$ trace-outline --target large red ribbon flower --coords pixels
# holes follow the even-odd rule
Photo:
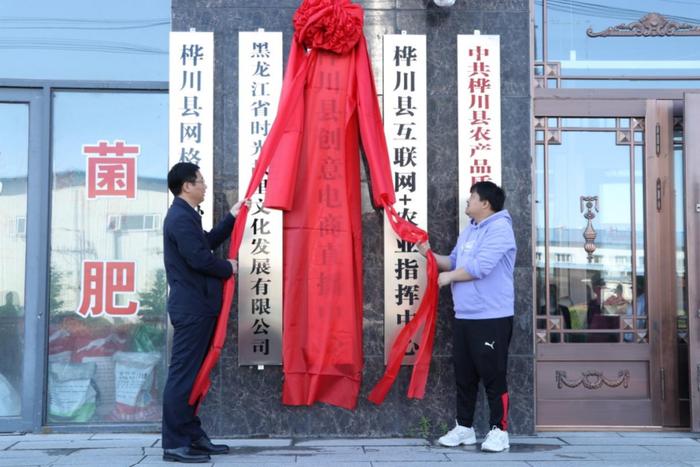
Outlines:
[[[363,22],[363,12],[361,6],[350,3],[350,0],[308,0],[303,2],[293,17],[295,32],[295,39],[307,49],[319,48],[341,54],[348,52],[355,47],[362,34]]]

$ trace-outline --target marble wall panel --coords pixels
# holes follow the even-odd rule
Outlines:
[[[480,30],[484,33],[502,35],[502,80],[503,182],[508,194],[507,207],[512,214],[519,251],[516,267],[516,311],[509,369],[511,395],[510,432],[531,433],[534,429],[533,347],[532,342],[531,164],[530,143],[529,23],[528,0],[458,0],[452,8],[438,8],[429,0],[360,0],[366,11],[365,31],[371,51],[380,52],[381,34],[401,32],[426,34],[428,47],[428,122],[429,218],[431,245],[440,253],[450,253],[458,233],[457,170],[456,35]],[[313,407],[289,407],[281,404],[282,368],[268,367],[261,371],[250,367],[238,367],[236,352],[236,313],[232,312],[229,337],[219,365],[213,374],[213,386],[200,412],[204,423],[211,436],[423,436],[435,438],[454,424],[455,396],[451,351],[453,310],[449,289],[441,289],[434,355],[425,400],[406,399],[411,367],[404,367],[385,403],[376,407],[365,398],[383,372],[383,285],[382,216],[371,207],[365,173],[360,188],[363,192],[364,336],[365,366],[360,402],[355,412],[320,404]],[[284,32],[285,50],[292,39],[291,19],[299,0],[173,0],[172,30],[214,31],[216,47],[215,92],[215,177],[212,191],[215,195],[215,217],[222,217],[238,196],[237,157],[237,59],[237,32],[259,29]],[[482,435],[489,428],[484,394],[478,402],[475,426]],[[378,78],[382,63],[373,63],[374,71]]]
[[[487,11],[520,12],[528,12],[529,0],[456,0],[453,6],[449,7],[439,7],[434,4],[433,0],[396,0],[396,7],[399,9],[437,9],[446,11],[455,10],[478,11],[478,12]]]

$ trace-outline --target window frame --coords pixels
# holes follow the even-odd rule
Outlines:
[[[673,82],[679,81],[684,82],[693,81],[697,82],[697,87],[700,87],[700,74],[681,76],[670,74],[648,75],[638,75],[628,76],[617,74],[593,74],[589,75],[573,74],[563,74],[560,62],[556,61],[549,61],[548,46],[549,35],[548,24],[548,0],[530,0],[530,9],[532,17],[532,36],[531,43],[532,51],[531,56],[532,64],[531,68],[534,96],[537,97],[539,91],[548,90],[566,90],[570,91],[585,90],[600,87],[595,84],[587,86],[573,87],[562,86],[562,82],[590,82],[594,83],[602,81],[617,82],[621,85],[604,89],[617,90],[629,89],[622,83],[629,82],[660,82],[669,83],[669,86],[648,86],[653,89],[663,90],[671,87]],[[614,25],[615,21],[611,19],[610,26]],[[538,45],[542,45],[540,50],[536,50]],[[700,33],[693,36],[700,38]],[[684,87],[677,88],[682,92]],[[647,88],[639,88],[640,92]],[[650,11],[646,13],[654,13]]]
[[[48,399],[48,361],[49,289],[50,242],[52,181],[52,158],[51,141],[53,106],[53,93],[60,91],[111,92],[134,91],[160,93],[168,93],[169,85],[168,81],[147,81],[41,80],[0,78],[0,101],[17,102],[30,102],[30,126],[28,194],[26,224],[27,247],[25,281],[25,322],[34,324],[25,326],[25,374],[27,378],[23,383],[24,391],[31,391],[24,397],[31,402],[27,408],[23,398],[22,416],[0,420],[0,431],[25,431],[40,432],[47,423]],[[138,423],[96,423],[63,425],[51,424],[51,431],[60,432],[90,431],[95,432],[141,432],[160,428],[160,423],[146,422]],[[167,351],[171,335],[168,331],[166,346]]]

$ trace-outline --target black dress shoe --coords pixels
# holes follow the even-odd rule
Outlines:
[[[192,463],[205,463],[210,461],[210,456],[203,452],[195,450],[187,446],[171,449],[163,449],[163,460],[171,462]]]
[[[194,451],[200,452],[213,455],[223,454],[227,454],[229,451],[229,446],[221,444],[213,444],[209,438],[206,435],[195,441],[191,445]]]

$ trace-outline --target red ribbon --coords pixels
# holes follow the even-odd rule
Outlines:
[[[408,391],[408,398],[423,399],[431,361],[437,315],[437,301],[438,297],[437,276],[437,264],[432,251],[428,251],[426,270],[427,274],[426,289],[416,314],[403,328],[396,338],[392,346],[385,373],[369,394],[368,399],[375,404],[381,404],[397,377],[408,346],[410,341],[422,327],[423,331],[412,373]],[[428,240],[427,233],[399,216],[393,206],[385,204],[384,208],[393,230],[401,239],[414,243],[423,243]]]
[[[305,81],[306,70],[311,60],[310,56],[316,57],[313,52],[305,58],[302,48],[293,42],[288,63],[288,69],[284,79],[279,112],[263,147],[246,192],[245,199],[250,199],[256,191],[276,153],[272,149],[277,147],[284,134],[284,125],[276,122],[286,122],[295,111],[293,96],[301,95]],[[235,277],[233,276],[224,282],[222,306],[217,321],[211,345],[194,383],[189,399],[189,405],[197,405],[196,411],[209,390],[211,385],[211,372],[218,361],[226,339],[228,319],[234,295]],[[237,258],[246,224],[248,210],[247,206],[243,205],[235,222],[229,247],[228,258]]]
[[[315,64],[317,53],[313,49],[307,54],[302,45],[293,40],[282,89],[278,114],[263,147],[247,189],[245,199],[249,199],[255,193],[271,163],[275,160],[276,164],[297,151],[301,138],[290,135],[299,135],[304,128],[298,128],[295,133],[285,133],[288,123],[303,121],[299,116],[303,111],[303,96],[307,72]],[[408,398],[423,398],[432,355],[437,308],[437,265],[433,255],[430,251],[427,256],[427,274],[426,291],[415,316],[401,331],[393,344],[385,374],[370,394],[369,399],[378,405],[382,402],[397,376],[410,339],[423,327],[423,332],[408,392]],[[231,277],[224,282],[222,307],[217,322],[210,349],[195,380],[189,400],[189,405],[196,405],[197,412],[211,385],[210,373],[218,361],[226,339],[228,321],[234,294],[235,278]],[[384,208],[392,228],[400,239],[414,243],[428,241],[427,233],[399,216],[393,207],[394,195],[393,186],[386,186],[380,198],[380,205]],[[246,224],[248,209],[244,204],[235,222],[228,253],[229,259],[237,257]],[[360,91],[374,93],[372,98],[376,103],[376,95],[365,40],[361,37],[355,49],[360,64],[370,81],[369,87]],[[381,130],[375,137],[383,140],[379,142],[386,154],[386,147]],[[375,104],[377,124],[381,128],[378,108]]]

